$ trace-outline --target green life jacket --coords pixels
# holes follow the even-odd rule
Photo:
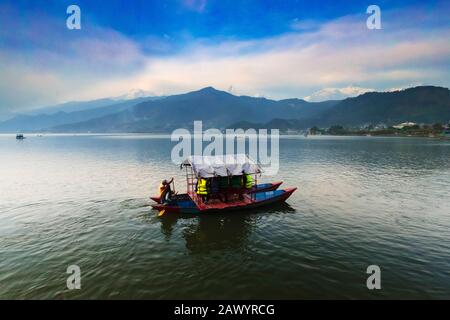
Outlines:
[[[253,185],[253,179],[251,175],[247,174],[245,174],[245,188],[250,189]]]

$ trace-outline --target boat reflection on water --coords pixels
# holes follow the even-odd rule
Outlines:
[[[215,250],[234,249],[239,248],[244,246],[252,230],[256,225],[260,219],[269,214],[281,214],[296,213],[296,210],[286,203],[280,203],[267,208],[256,209],[251,212],[246,211],[240,212],[238,211],[226,214],[222,213],[210,213],[202,215],[194,214],[191,215],[170,213],[159,218],[161,225],[161,231],[169,242],[176,223],[181,222],[185,224],[182,228],[182,237],[185,239],[188,252],[192,254],[209,252]]]

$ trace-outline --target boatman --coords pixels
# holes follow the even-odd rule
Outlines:
[[[198,178],[197,187],[197,193],[201,198],[203,202],[204,203],[206,204],[208,200],[208,199],[207,180],[201,177]]]
[[[170,186],[174,179],[173,176],[170,181],[164,180],[161,183],[159,187],[160,203],[161,204],[168,202],[169,199],[172,193],[171,187]]]

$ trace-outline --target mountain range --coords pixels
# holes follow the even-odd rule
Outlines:
[[[209,87],[197,91],[164,97],[143,97],[122,101],[103,99],[84,103],[84,107],[73,103],[69,107],[45,108],[42,113],[21,115],[0,123],[0,132],[158,132],[169,132],[176,128],[191,128],[194,120],[202,120],[204,128],[211,127],[221,128],[234,127],[254,127],[303,129],[315,126],[329,126],[333,125],[356,126],[368,123],[384,123],[389,125],[406,121],[423,123],[446,122],[450,120],[450,92],[449,88],[430,86],[421,86],[393,92],[369,92],[353,98],[320,102],[308,102],[298,98],[278,100],[246,96],[237,96]]]
[[[111,114],[124,111],[143,101],[147,101],[153,99],[158,99],[158,97],[144,97],[129,100],[101,99],[91,101],[79,102],[71,102],[43,108],[31,111],[29,113],[17,115],[11,119],[0,122],[0,132],[32,132],[51,131],[54,127],[65,124],[82,122],[101,117]]]

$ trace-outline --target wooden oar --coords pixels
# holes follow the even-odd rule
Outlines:
[[[160,217],[165,214],[165,209],[164,209],[160,211],[158,215],[158,217]]]

